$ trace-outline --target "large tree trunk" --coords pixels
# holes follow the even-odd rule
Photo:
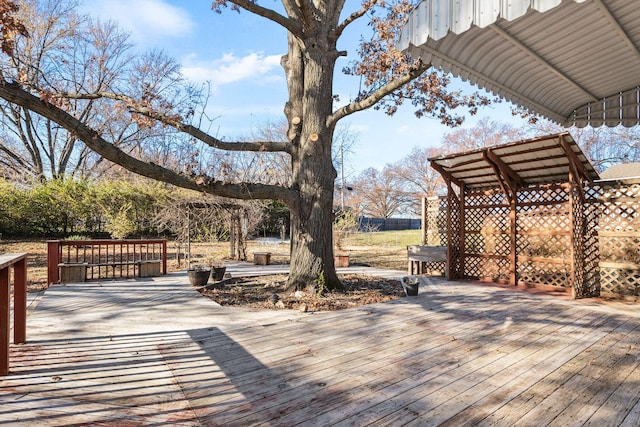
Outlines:
[[[289,206],[291,213],[291,266],[289,280],[289,289],[303,289],[313,285],[318,291],[342,289],[343,287],[336,274],[333,255],[333,201],[334,181],[337,175],[332,162],[331,150],[334,128],[327,125],[327,118],[331,115],[333,105],[332,88],[336,51],[327,34],[322,34],[324,26],[315,36],[302,42],[289,35],[289,51],[282,61],[287,77],[290,98],[285,110],[290,125],[289,136],[292,143],[292,187],[298,194],[297,201]],[[307,47],[303,53],[300,48],[303,43]]]

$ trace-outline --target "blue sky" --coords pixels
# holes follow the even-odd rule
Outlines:
[[[184,76],[195,82],[210,82],[212,92],[207,113],[216,118],[209,132],[215,136],[233,140],[239,136],[249,134],[263,123],[280,120],[287,96],[283,70],[280,65],[280,58],[286,51],[286,33],[277,25],[246,12],[238,13],[228,10],[219,15],[211,10],[211,0],[87,0],[86,11],[97,17],[114,20],[124,29],[131,33],[131,41],[140,49],[161,48],[182,64]],[[453,131],[434,119],[414,117],[409,105],[392,117],[372,109],[352,115],[340,122],[356,134],[358,141],[350,161],[351,173],[357,173],[369,167],[381,169],[386,164],[398,161],[409,153],[414,146],[439,146],[444,134]],[[467,117],[463,127],[471,127],[481,118],[488,116],[497,121],[510,122],[515,125],[522,123],[520,119],[512,117],[509,104],[501,103],[482,109],[476,117]],[[345,103],[357,93],[359,80],[337,71],[334,90]],[[353,58],[361,32],[368,30],[361,25],[349,31],[339,48],[347,51]],[[262,5],[277,7],[281,2],[273,0],[263,0]],[[455,84],[471,92],[470,86],[457,80]],[[347,64],[348,58],[340,61],[337,70]],[[360,1],[348,0],[346,4],[356,6]]]

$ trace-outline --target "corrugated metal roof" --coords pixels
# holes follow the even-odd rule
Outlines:
[[[424,61],[473,83],[551,120],[567,126],[635,125],[640,123],[640,0],[424,0],[410,16],[399,41],[399,47]]]
[[[569,133],[561,133],[460,153],[434,157],[429,159],[433,167],[447,179],[458,185],[464,184],[466,188],[493,188],[502,186],[506,177],[519,187],[568,182],[569,173],[572,169],[584,180],[591,181],[599,179],[599,175]]]

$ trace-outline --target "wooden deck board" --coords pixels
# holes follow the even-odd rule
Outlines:
[[[147,424],[184,426],[237,425],[293,426],[432,425],[617,425],[636,426],[640,418],[640,316],[631,306],[591,301],[573,301],[469,283],[428,278],[418,297],[337,312],[309,313],[231,309],[217,306],[188,288],[186,276],[172,277],[50,288],[29,314],[28,344],[11,348],[12,374],[0,379],[0,422],[19,425],[108,424]]]

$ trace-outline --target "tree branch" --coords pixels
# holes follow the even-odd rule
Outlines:
[[[352,23],[366,14],[373,6],[373,2],[369,2],[371,3],[364,4],[360,10],[354,12],[350,15],[341,23],[337,26],[335,33],[335,38],[338,39],[346,28]]]
[[[257,4],[257,2],[249,0],[229,0],[229,2],[243,9],[272,21],[280,25],[285,28],[290,32],[298,37],[302,37],[302,29],[299,23],[280,14],[271,9],[263,7]]]
[[[341,119],[353,113],[370,108],[386,96],[401,88],[405,85],[419,77],[430,68],[430,64],[425,64],[419,59],[416,66],[404,76],[394,79],[384,86],[377,90],[368,97],[358,101],[355,101],[335,111],[327,120],[327,126],[333,126]]]
[[[188,134],[214,148],[229,151],[270,152],[285,152],[290,153],[290,144],[286,142],[276,141],[236,142],[228,142],[222,141],[204,132],[195,126],[179,121],[179,116],[172,116],[156,111],[151,108],[142,105],[132,98],[124,95],[107,92],[96,92],[98,93],[76,94],[62,93],[54,95],[57,97],[73,99],[85,99],[89,100],[94,99],[104,98],[116,100],[124,102],[131,110]]]
[[[297,194],[293,190],[280,186],[251,183],[240,183],[232,184],[214,180],[207,177],[189,177],[150,162],[145,162],[127,154],[112,144],[103,139],[97,132],[63,110],[51,104],[46,102],[24,90],[16,83],[10,83],[5,80],[0,80],[0,98],[25,108],[57,123],[83,142],[91,149],[106,159],[142,176],[168,183],[184,188],[229,198],[249,200],[254,199],[275,199],[280,200],[289,205],[297,203]]]

